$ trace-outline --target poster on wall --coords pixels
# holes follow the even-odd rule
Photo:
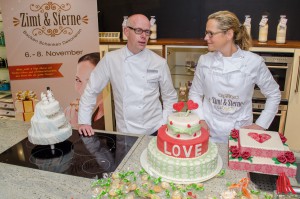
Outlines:
[[[34,111],[35,104],[40,100],[40,96],[42,92],[46,93],[47,86],[53,91],[54,97],[60,104],[73,127],[77,128],[77,115],[79,98],[82,93],[89,78],[89,75],[99,60],[99,47],[97,7],[97,0],[54,0],[50,1],[32,0],[0,0],[3,20],[3,25],[6,43],[7,56],[10,79],[11,89],[15,106],[16,118],[22,120],[29,121]],[[94,128],[104,129],[102,98],[100,94],[93,116]]]

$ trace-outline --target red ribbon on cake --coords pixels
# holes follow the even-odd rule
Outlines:
[[[276,184],[276,188],[277,194],[283,193],[286,194],[290,192],[294,194],[296,194],[296,193],[293,189],[290,183],[290,180],[289,179],[284,172],[282,173],[280,173],[279,177],[277,179]]]

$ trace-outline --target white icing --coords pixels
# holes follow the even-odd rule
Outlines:
[[[43,92],[41,95],[41,101],[36,104],[34,116],[31,119],[31,127],[28,131],[28,140],[34,144],[44,145],[48,145],[58,143],[63,141],[70,137],[72,133],[72,129],[64,114],[61,110],[58,101],[55,100],[52,92],[47,92],[47,97]]]
[[[178,113],[174,113],[168,116],[168,122],[172,121],[173,122],[173,126],[180,128],[187,128],[187,124],[190,124],[192,126],[199,124],[199,118],[196,114],[190,113],[189,112],[188,116],[184,116],[187,114],[184,112],[176,112]]]
[[[195,145],[195,157],[201,156],[202,155],[201,150],[202,152],[202,144],[199,144]]]
[[[257,130],[247,129],[240,129],[239,132],[239,137],[241,147],[254,148],[269,150],[284,151],[284,147],[281,140],[279,135],[278,132],[268,131]],[[259,143],[247,134],[251,132],[261,134],[267,134],[271,136],[271,138],[262,143]]]
[[[168,123],[169,125],[171,121],[173,126],[176,128],[181,128],[185,129],[189,128],[187,127],[188,123],[190,126],[199,126],[200,128],[199,120],[200,120],[198,116],[196,114],[190,113],[186,116],[186,112],[177,112],[170,115],[169,115],[168,119]],[[173,138],[183,140],[193,139],[201,136],[201,132],[200,130],[191,135],[185,134],[180,134],[180,137],[177,137],[170,127],[167,132],[168,135]]]

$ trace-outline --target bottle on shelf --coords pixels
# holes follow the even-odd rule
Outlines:
[[[251,36],[251,19],[250,15],[245,15],[245,18],[244,25],[246,28],[248,35]]]
[[[280,15],[280,19],[277,27],[276,42],[276,43],[281,44],[287,43],[286,42],[286,36],[287,26],[287,22],[286,15]]]
[[[157,26],[155,16],[151,16],[150,22],[151,26],[150,28],[151,32],[150,39],[157,39]]]
[[[122,40],[127,40],[127,38],[125,34],[124,33],[124,29],[126,28],[127,24],[128,16],[123,16],[122,29]]]
[[[1,11],[0,14],[0,46],[5,46],[5,41],[3,29],[3,25]]]
[[[266,43],[268,39],[267,40],[268,36],[268,16],[266,15],[262,15],[262,18],[259,24],[259,36],[258,41],[264,43]]]

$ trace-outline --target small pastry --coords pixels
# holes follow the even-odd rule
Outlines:
[[[171,199],[182,199],[181,193],[177,190],[173,192],[171,196]]]
[[[156,193],[160,193],[162,190],[161,186],[157,185],[155,185],[154,184],[153,189]]]
[[[114,197],[115,196],[117,195],[116,190],[117,189],[112,189],[109,191],[109,195]]]
[[[132,191],[136,190],[137,189],[137,185],[135,184],[130,184],[129,186],[129,190]]]
[[[163,189],[169,189],[170,188],[170,184],[167,182],[162,182],[161,185]]]
[[[147,174],[143,174],[141,178],[142,178],[143,181],[147,181],[149,177]]]
[[[119,179],[119,173],[118,172],[114,172],[112,175],[112,178],[115,179]]]
[[[160,199],[160,196],[153,194],[151,194],[150,197],[150,199]]]

